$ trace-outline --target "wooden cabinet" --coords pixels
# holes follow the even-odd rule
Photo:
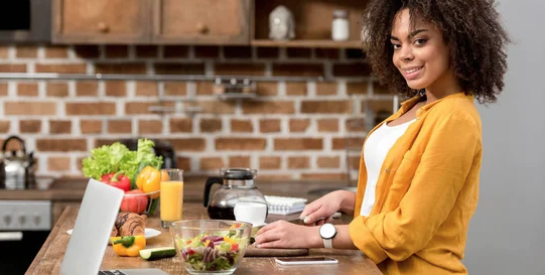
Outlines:
[[[91,0],[54,0],[53,7],[53,42],[60,43],[87,43],[154,44],[250,44],[250,28],[251,0]]]
[[[53,0],[53,42],[64,43],[148,43],[150,38],[151,21],[150,18],[150,0]]]
[[[154,43],[165,44],[171,43],[176,44],[244,44],[248,45],[250,42],[250,28],[251,0],[158,0],[153,2],[153,29],[152,40]]]
[[[103,44],[136,44],[249,45],[264,47],[352,48],[361,48],[361,20],[367,5],[368,0],[322,0],[318,1],[268,0],[90,0],[53,0],[53,34],[52,38],[54,43]],[[296,22],[295,30],[297,38],[287,41],[275,41],[269,39],[269,15],[278,5],[283,5],[292,11]],[[331,36],[332,13],[337,9],[349,10],[350,36],[349,41],[332,41]]]

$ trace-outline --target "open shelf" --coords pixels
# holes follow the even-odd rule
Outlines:
[[[255,6],[253,20],[253,33],[251,42],[251,46],[268,47],[318,48],[329,48],[340,49],[344,48],[353,49],[362,49],[361,36],[362,20],[368,0],[306,0],[302,1],[284,0],[255,0]],[[295,24],[295,39],[287,41],[277,41],[269,39],[269,16],[272,11],[281,4],[286,7],[293,13]],[[349,26],[350,28],[348,41],[333,41],[331,38],[331,31],[333,16],[333,12],[338,9],[347,10],[349,13]]]
[[[263,39],[259,39],[257,40],[253,40],[251,43],[252,46],[266,47],[288,47],[311,48],[345,48],[362,49],[362,42],[356,40],[352,41],[343,41],[321,40],[311,40],[313,39],[305,40],[299,40],[279,41]]]

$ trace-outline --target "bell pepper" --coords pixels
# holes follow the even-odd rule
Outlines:
[[[131,190],[131,186],[130,179],[121,172],[116,172],[118,173],[112,173],[106,174],[101,176],[101,181],[107,184],[120,189],[126,192],[127,191]]]
[[[230,245],[236,244],[238,243],[229,237],[228,236],[224,236],[224,241],[227,243],[232,244]]]
[[[136,181],[137,188],[141,191],[145,193],[153,192],[160,190],[160,184],[162,180],[162,172],[157,169],[151,166],[146,166],[138,175]],[[151,196],[152,199],[158,198],[161,195],[158,193]],[[169,175],[165,173],[165,175]]]
[[[235,251],[239,249],[239,244],[234,240],[227,236],[224,236],[224,239],[225,243],[226,243],[230,244],[230,251]]]
[[[122,237],[111,237],[110,239],[113,246],[113,249],[116,254],[120,256],[124,256],[135,257],[139,255],[139,251],[145,249],[146,245],[146,241],[145,236],[124,236]]]

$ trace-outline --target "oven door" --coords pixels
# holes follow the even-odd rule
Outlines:
[[[2,274],[8,274],[21,275],[25,273],[50,233],[50,231],[41,230],[39,231],[0,231],[0,268]]]
[[[50,233],[52,227],[51,222],[51,201],[4,200],[0,201],[0,274],[24,274],[44,243]]]

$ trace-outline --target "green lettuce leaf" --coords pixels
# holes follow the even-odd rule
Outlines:
[[[143,139],[139,139],[138,141],[137,156],[137,160],[139,165],[148,165],[153,167],[157,169],[160,169],[163,162],[161,156],[157,157],[158,156],[155,156],[154,148],[153,150],[154,145],[153,141],[147,139],[141,140]]]
[[[101,147],[91,150],[91,156],[84,159],[83,162],[83,174],[87,177],[93,178],[99,180],[102,175],[110,173],[119,171],[119,167],[128,152],[130,152],[127,147],[120,143],[117,142],[109,146],[105,145]]]
[[[83,160],[83,168],[82,168],[84,176],[100,180],[101,176],[105,174],[112,173],[121,172],[130,179],[131,183],[134,183],[140,169],[148,165],[152,166],[158,169],[162,166],[162,157],[156,157],[153,148],[154,144],[153,141],[145,139],[138,139],[138,151],[131,151],[124,145],[118,142],[115,143],[109,146],[105,145],[101,147],[91,150],[91,155]]]

